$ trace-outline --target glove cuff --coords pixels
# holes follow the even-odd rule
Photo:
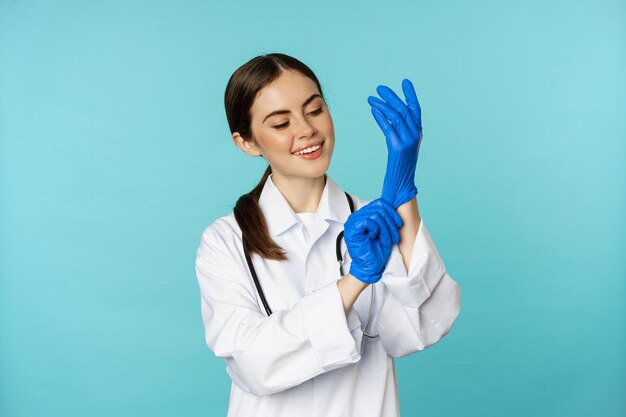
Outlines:
[[[361,281],[367,284],[372,284],[378,282],[382,276],[382,272],[374,274],[368,274],[360,270],[356,266],[354,262],[350,265],[350,274]]]
[[[398,194],[396,197],[395,202],[392,203],[395,209],[399,207],[412,199],[416,196],[418,192],[417,188],[413,185],[409,190]]]

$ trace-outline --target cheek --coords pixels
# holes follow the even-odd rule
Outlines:
[[[287,134],[283,134],[281,137],[280,146],[280,151],[283,153],[290,153],[293,146],[293,142],[291,136]]]
[[[290,151],[291,143],[288,136],[286,134],[278,132],[274,132],[269,135],[266,135],[264,139],[265,143],[265,147],[268,148],[272,152],[284,152],[285,150]]]
[[[329,116],[328,116],[323,119],[321,124],[320,126],[327,134],[332,133],[333,133],[334,127],[333,121],[331,117]]]

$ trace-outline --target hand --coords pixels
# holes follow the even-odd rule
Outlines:
[[[381,278],[392,249],[394,243],[398,243],[401,239],[397,228],[402,227],[403,221],[391,204],[379,197],[351,214],[344,225],[344,237],[348,251],[352,259],[349,273],[364,283],[370,284],[377,282]]]
[[[379,84],[377,91],[385,101],[369,95],[368,100],[372,113],[376,121],[386,138],[388,153],[388,159],[381,197],[390,203],[396,208],[409,201],[418,194],[415,184],[415,170],[422,136],[421,109],[412,84],[408,79],[403,79],[402,86],[407,105],[388,87]]]

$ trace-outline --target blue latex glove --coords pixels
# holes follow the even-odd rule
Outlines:
[[[392,204],[395,209],[409,201],[418,194],[415,184],[415,170],[422,136],[421,109],[412,84],[408,79],[403,79],[402,86],[407,105],[388,87],[380,84],[376,90],[385,101],[369,95],[368,100],[372,113],[377,123],[385,135],[388,149],[388,159],[381,197]]]
[[[398,243],[400,239],[398,228],[402,227],[403,221],[391,204],[379,197],[350,215],[344,225],[344,237],[348,251],[352,259],[349,273],[364,283],[371,284],[377,282],[381,278],[392,250],[393,244]]]

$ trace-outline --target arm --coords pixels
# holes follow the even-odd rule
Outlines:
[[[405,267],[408,270],[411,263],[412,252],[421,221],[416,197],[412,197],[414,198],[397,208],[397,212],[401,217],[403,221],[403,227],[399,229],[401,239],[398,245],[400,252],[401,252]]]
[[[448,333],[459,312],[460,306],[460,287],[447,273],[444,265],[417,209],[415,178],[415,169],[422,137],[421,109],[413,85],[407,78],[401,82],[407,105],[388,87],[379,84],[377,91],[384,100],[371,96],[367,100],[372,106],[372,115],[385,135],[388,149],[388,161],[383,187],[382,197],[394,204],[404,223],[401,232],[400,242],[393,250],[378,289],[382,297],[377,328],[386,351],[393,357],[401,357],[423,349],[435,343]]]
[[[393,357],[402,357],[429,347],[441,339],[449,332],[459,313],[461,292],[460,287],[447,272],[443,262],[421,217],[415,238],[411,239],[412,233],[407,231],[408,237],[401,232],[402,240],[393,250],[378,290],[382,298],[376,329],[388,354]],[[412,203],[407,203],[407,209],[417,207]],[[410,220],[401,214],[406,224]],[[414,210],[409,218],[414,219]]]
[[[361,293],[368,285],[355,277],[348,273],[336,283],[341,294],[342,299],[345,313],[348,314],[350,310],[354,303]]]
[[[201,310],[206,342],[216,356],[223,358],[227,365],[227,372],[235,383],[245,391],[257,395],[266,395],[286,390],[320,374],[359,361],[360,355],[352,332],[358,333],[360,322],[348,319],[342,307],[342,296],[335,281],[302,298],[291,309],[275,311],[269,318],[260,311],[255,294],[243,283],[248,279],[247,272],[228,251],[225,244],[210,227],[204,234],[196,258],[196,271],[201,294]]]

